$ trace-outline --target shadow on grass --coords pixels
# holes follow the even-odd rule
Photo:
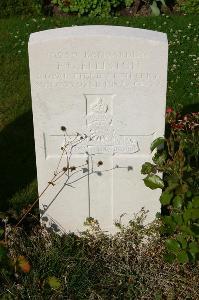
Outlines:
[[[182,114],[184,114],[194,112],[199,112],[199,103],[194,104],[186,105],[185,105],[182,110]]]
[[[0,188],[0,211],[6,211],[9,207],[9,200],[14,194],[18,192],[24,188],[36,178],[36,174],[35,153],[34,144],[33,127],[32,112],[28,111],[6,127],[1,131],[0,136],[0,169],[1,173]]]

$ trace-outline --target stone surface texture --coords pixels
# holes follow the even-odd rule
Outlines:
[[[85,229],[83,223],[87,217],[92,217],[98,220],[103,230],[110,232],[115,232],[114,222],[119,220],[121,215],[124,223],[128,222],[143,207],[149,211],[147,222],[153,221],[156,212],[160,210],[159,198],[161,190],[151,190],[144,185],[140,171],[143,163],[151,160],[150,145],[155,138],[164,135],[167,76],[168,44],[166,34],[153,31],[116,26],[100,26],[78,26],[42,31],[31,34],[29,42],[29,60],[33,115],[38,185],[40,195],[53,177],[54,172],[61,174],[62,167],[77,166],[77,170],[69,170],[52,185],[52,183],[40,199],[41,219],[56,230],[77,232]],[[59,164],[60,156],[67,147],[67,154],[63,155]]]

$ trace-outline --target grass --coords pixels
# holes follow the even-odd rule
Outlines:
[[[13,231],[9,229],[7,240],[10,258],[14,261],[21,255],[25,256],[30,266],[30,273],[23,273],[16,264],[14,275],[8,273],[6,269],[1,269],[0,276],[0,299],[7,300],[23,299],[40,300],[46,299],[97,300],[134,300],[184,300],[197,300],[199,287],[199,270],[198,265],[180,265],[176,263],[172,264],[165,263],[163,259],[164,247],[164,239],[158,235],[160,223],[156,222],[148,227],[144,227],[142,222],[145,215],[142,211],[127,228],[122,226],[117,235],[107,236],[101,231],[96,222],[92,220],[87,230],[80,237],[70,233],[62,236],[48,232],[45,228],[35,227],[31,234],[19,229]],[[49,284],[49,279],[53,280],[55,284]]]
[[[161,17],[116,18],[101,19],[95,18],[46,18],[42,17],[34,18],[20,18],[0,19],[0,38],[2,42],[0,48],[0,63],[1,67],[0,92],[0,155],[1,159],[0,166],[1,171],[0,196],[0,211],[12,208],[19,210],[26,204],[33,201],[36,195],[36,175],[32,117],[28,62],[27,45],[30,33],[51,28],[76,25],[99,24],[116,25],[134,27],[161,31],[167,33],[169,42],[169,57],[168,76],[167,105],[176,107],[180,103],[186,111],[197,111],[199,104],[199,96],[197,83],[199,80],[198,64],[199,60],[197,49],[199,45],[199,20],[197,16],[173,17],[175,16],[165,16]]]

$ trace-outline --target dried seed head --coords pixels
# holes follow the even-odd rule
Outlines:
[[[61,130],[64,131],[66,131],[66,127],[65,126],[61,126]]]
[[[71,172],[75,170],[77,169],[75,168],[77,167],[73,166],[71,167],[70,168]]]
[[[98,167],[104,164],[103,163],[100,159],[100,161],[98,161],[97,165]]]

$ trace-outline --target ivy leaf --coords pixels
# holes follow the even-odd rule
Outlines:
[[[173,207],[177,209],[181,209],[183,202],[182,196],[181,198],[179,195],[177,196],[173,199]]]
[[[186,249],[187,245],[187,242],[184,236],[183,235],[179,235],[175,238],[178,239],[176,240],[180,242],[181,246],[182,249]]]
[[[156,172],[155,171],[155,166],[149,162],[146,162],[142,165],[141,174],[148,174]]]
[[[156,139],[155,139],[152,143],[150,147],[151,152],[156,148],[162,145],[164,145],[164,141],[165,141],[164,137],[160,137]]]
[[[47,281],[49,285],[52,289],[59,289],[61,287],[61,283],[60,283],[59,279],[54,276],[50,276],[52,277],[48,277]]]
[[[195,208],[199,208],[199,196],[195,196],[194,198],[193,196],[192,203],[193,207]]]
[[[199,253],[199,244],[195,242],[191,242],[189,245],[189,247],[191,254],[194,254]]]
[[[165,193],[164,191],[160,197],[160,201],[162,205],[169,205],[173,196],[173,193],[170,193],[165,191]]]
[[[183,263],[188,263],[189,261],[189,259],[186,251],[183,250],[178,253],[177,254],[177,259],[179,262],[180,263],[185,264]]]
[[[175,213],[172,215],[174,222],[178,225],[182,225],[183,223],[182,215],[177,213]]]
[[[199,237],[199,224],[197,223],[193,223],[192,227],[191,225],[191,229],[193,233],[193,234]]]
[[[180,243],[179,245],[178,241],[171,239],[167,239],[165,243],[168,250],[174,253],[179,251],[181,248]]]
[[[195,209],[191,209],[191,218],[192,220],[196,220],[199,219],[199,208],[196,209],[195,207]]]
[[[146,186],[153,190],[158,188],[162,188],[161,189],[164,187],[164,183],[162,179],[159,176],[155,175],[149,175],[144,179],[143,180]]]

